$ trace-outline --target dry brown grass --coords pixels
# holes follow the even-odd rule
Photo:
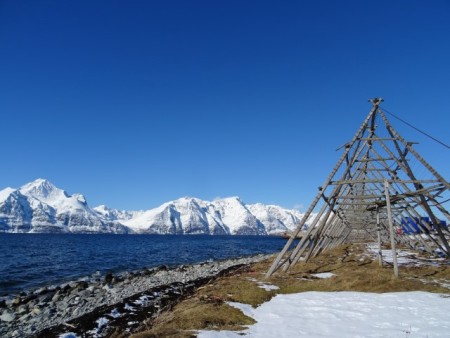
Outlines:
[[[450,293],[449,289],[440,286],[432,279],[450,280],[450,267],[424,266],[417,267],[400,266],[400,278],[393,277],[393,268],[387,265],[380,267],[377,261],[369,257],[364,257],[362,244],[361,245],[345,246],[326,252],[306,263],[297,264],[289,273],[277,273],[270,280],[273,284],[278,285],[281,289],[280,293],[291,293],[311,291],[345,291],[378,292],[424,291],[444,293]],[[327,279],[311,280],[311,274],[319,272],[333,272],[336,276]],[[429,283],[425,283],[419,279],[427,279]]]
[[[243,268],[228,276],[221,277],[210,284],[199,289],[194,296],[177,304],[173,310],[163,314],[151,324],[151,329],[133,336],[134,338],[153,337],[175,337],[180,338],[195,337],[195,330],[203,329],[230,330],[241,330],[254,322],[252,318],[247,317],[240,311],[226,304],[226,300],[249,304],[255,307],[269,300],[278,293],[294,293],[312,291],[346,291],[379,292],[424,291],[444,293],[450,293],[450,290],[439,285],[436,281],[445,281],[450,284],[450,267],[446,265],[438,266],[400,267],[400,278],[394,278],[391,266],[378,267],[378,262],[364,255],[364,245],[347,245],[324,253],[306,263],[302,262],[293,267],[288,273],[278,272],[268,280],[264,281],[264,275],[272,263],[272,259]],[[273,284],[281,289],[273,291],[267,291],[259,287],[256,282],[249,280],[254,279]],[[322,279],[314,278],[312,274],[330,271],[336,275],[330,278]]]
[[[191,331],[199,328],[214,329],[242,330],[245,325],[253,324],[254,320],[245,316],[238,310],[220,301],[214,300],[205,300],[194,297],[183,302],[176,306],[174,310],[165,314],[157,319],[153,324],[152,329],[132,336],[136,338],[153,337],[191,337],[195,336]]]

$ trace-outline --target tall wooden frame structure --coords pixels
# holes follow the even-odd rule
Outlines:
[[[450,184],[429,164],[420,156],[412,146],[414,142],[408,142],[395,130],[380,107],[381,97],[368,100],[374,105],[350,142],[343,146],[343,152],[341,156],[304,215],[300,223],[274,261],[266,275],[267,278],[280,268],[286,271],[301,259],[307,260],[326,250],[344,243],[370,239],[378,241],[380,248],[382,242],[390,242],[394,249],[396,243],[401,243],[410,247],[450,258],[450,249],[449,244],[450,232],[444,223],[450,222],[450,214],[444,204],[450,200]],[[312,219],[306,231],[304,231],[307,219]],[[381,249],[379,249],[379,257],[381,265]],[[413,231],[402,231],[408,228]],[[300,234],[302,239],[296,240]]]

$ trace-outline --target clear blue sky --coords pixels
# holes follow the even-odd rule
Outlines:
[[[450,1],[418,1],[120,1],[0,0],[0,119],[1,141],[0,189],[8,186],[17,187],[39,177],[46,178],[70,193],[83,192],[91,206],[102,204],[121,209],[147,209],[172,199],[188,195],[209,200],[219,197],[239,196],[246,202],[274,203],[289,208],[309,204],[340,155],[335,149],[350,139],[371,108],[366,99],[377,96],[384,97],[386,108],[450,144]],[[418,150],[449,180],[450,151],[396,121],[391,122],[408,139],[419,141]]]

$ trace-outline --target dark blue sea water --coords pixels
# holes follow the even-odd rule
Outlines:
[[[48,285],[53,285],[100,273],[129,271],[153,267],[160,265],[177,265],[263,253],[273,253],[281,250],[287,240],[277,237],[255,236],[202,236],[121,235],[41,234],[0,234],[0,297]]]

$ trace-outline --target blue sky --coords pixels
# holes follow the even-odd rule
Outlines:
[[[39,177],[46,178],[70,193],[83,192],[91,206],[102,204],[121,209],[147,209],[172,199],[188,195],[208,200],[220,197],[239,196],[247,203],[271,203],[290,208],[309,204],[340,155],[335,149],[349,140],[370,110],[369,97],[384,97],[386,108],[449,144],[450,108],[450,2],[446,1],[97,1],[41,1],[2,0],[0,6],[0,107],[2,150],[0,170],[0,187],[17,187]],[[393,119],[395,127],[408,139],[420,142],[417,148],[444,177],[449,178],[449,150]]]

